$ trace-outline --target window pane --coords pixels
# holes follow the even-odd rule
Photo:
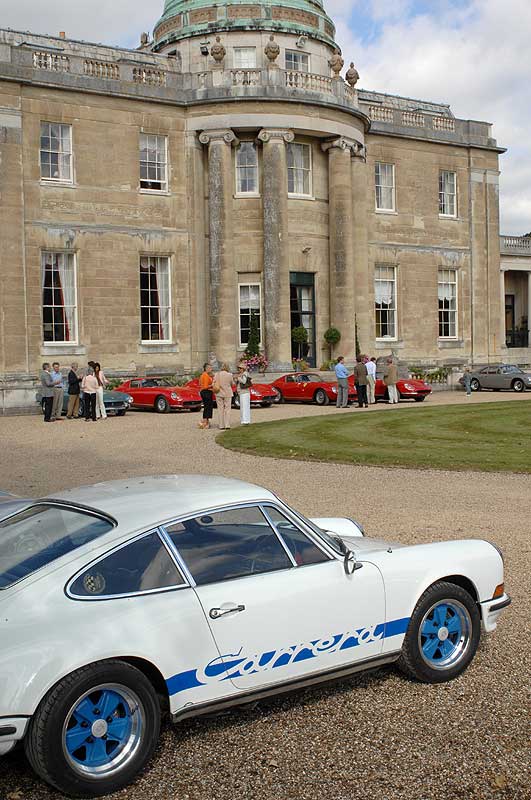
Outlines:
[[[396,321],[396,272],[394,267],[382,266],[375,267],[375,312],[376,334],[376,338],[396,338],[397,334]]]
[[[71,586],[71,593],[81,597],[98,597],[128,594],[172,587],[182,585],[184,581],[157,534],[153,533],[124,547],[88,568]]]
[[[288,192],[292,194],[298,194],[307,196],[311,194],[311,150],[309,145],[296,143],[289,143],[287,149],[288,181]]]
[[[234,68],[251,69],[256,68],[256,48],[252,47],[246,48],[234,48]]]
[[[141,257],[140,262],[140,279],[141,337],[143,341],[171,341],[172,332],[171,325],[170,269],[169,259],[165,257]]]
[[[376,162],[375,167],[375,182],[376,208],[380,210],[395,210],[394,187],[394,165]]]
[[[59,507],[43,505],[28,509],[0,524],[0,590],[29,575],[45,565],[85,544],[94,540],[111,530],[113,525],[106,519]]]
[[[245,576],[290,568],[292,564],[276,535],[267,522],[260,510],[256,508],[243,508],[208,514],[167,527],[168,532],[198,585],[202,585]]]
[[[266,512],[269,518],[273,523],[290,551],[295,561],[299,565],[306,565],[320,563],[328,561],[327,557],[297,526],[279,511],[272,507],[267,507]]]
[[[166,155],[167,145],[167,137],[163,136],[144,134],[140,134],[139,151],[140,186],[145,189],[149,189],[155,191],[167,191],[167,159]]]

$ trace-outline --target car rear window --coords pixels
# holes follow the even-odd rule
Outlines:
[[[25,578],[44,566],[105,534],[113,528],[113,523],[108,519],[78,510],[61,506],[44,504],[33,506],[0,523],[0,591]]]

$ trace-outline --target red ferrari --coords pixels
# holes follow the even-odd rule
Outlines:
[[[416,379],[399,379],[397,383],[397,387],[399,399],[413,399],[417,402],[423,402],[428,395],[432,392],[431,386],[423,381]],[[382,379],[377,379],[375,386],[375,400],[388,400],[388,396],[387,387]],[[352,374],[348,379],[350,389],[353,389],[356,393],[354,377]]]
[[[318,373],[291,373],[277,379],[272,384],[280,394],[280,401],[312,402],[325,407],[330,401],[335,402],[337,397],[337,386],[336,382],[325,381]],[[357,397],[355,388],[349,385],[349,402],[353,402]]]
[[[251,405],[259,405],[266,409],[279,400],[277,391],[269,384],[253,383],[251,387]],[[232,385],[234,393],[232,402],[233,408],[239,408],[239,397],[236,391],[236,386]],[[195,378],[187,383],[185,387],[199,389],[199,379]]]
[[[171,409],[198,411],[202,408],[202,399],[197,389],[173,385],[169,379],[162,377],[150,377],[148,378],[139,378],[125,381],[117,390],[129,393],[133,398],[132,408],[146,408],[153,409],[159,413],[168,413]]]

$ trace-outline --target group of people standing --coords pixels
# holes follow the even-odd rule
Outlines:
[[[220,430],[230,429],[231,425],[230,414],[235,390],[239,395],[240,412],[240,420],[242,425],[247,425],[251,423],[251,393],[252,379],[244,362],[240,364],[238,373],[232,374],[227,363],[223,363],[218,371],[214,373],[211,363],[205,363],[199,381],[200,392],[203,402],[203,418],[199,426],[202,430],[210,428],[213,416],[214,402],[217,406]]]
[[[369,404],[376,404],[375,392],[377,368],[376,358],[362,355],[357,355],[353,372],[357,394],[358,408],[368,408]],[[350,373],[344,363],[344,357],[339,355],[335,368],[337,383],[337,393],[336,408],[348,408],[349,382]],[[391,357],[388,357],[383,377],[384,382],[387,387],[390,404],[398,403],[398,394],[396,385],[398,380],[398,368]]]
[[[67,377],[68,393],[68,402],[66,419],[70,420],[79,418],[80,397],[83,392],[84,415],[85,421],[94,421],[107,418],[104,402],[103,391],[108,382],[99,362],[89,361],[85,369],[80,370],[77,362],[72,363]],[[59,362],[50,363],[46,362],[42,364],[41,381],[41,395],[43,403],[44,417],[44,422],[51,422],[62,421],[64,390],[64,380]]]

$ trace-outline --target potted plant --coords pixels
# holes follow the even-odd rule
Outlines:
[[[303,326],[300,326],[292,328],[291,335],[292,340],[298,347],[298,360],[300,361],[302,358],[302,349],[304,345],[308,343],[308,333],[307,329]]]
[[[340,342],[341,338],[341,334],[339,330],[335,327],[331,327],[325,331],[324,336],[324,341],[328,344],[330,357],[331,362],[333,358],[333,348]]]

